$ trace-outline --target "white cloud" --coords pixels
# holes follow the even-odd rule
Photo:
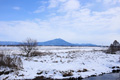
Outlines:
[[[0,34],[3,34],[10,38],[10,40],[22,40],[26,38],[27,37],[31,37],[36,39],[39,41],[49,40],[51,39],[58,38],[58,37],[62,38],[71,42],[78,43],[93,43],[100,44],[104,43],[108,44],[114,40],[112,39],[116,39],[120,40],[120,33],[116,31],[120,30],[120,26],[119,28],[120,22],[120,15],[119,17],[120,12],[120,8],[118,6],[117,8],[113,8],[103,12],[91,12],[91,10],[86,8],[87,9],[81,9],[76,11],[70,12],[72,13],[67,13],[63,16],[57,16],[57,15],[48,19],[44,20],[36,19],[32,21],[16,21],[0,22],[0,26],[2,26],[0,29]],[[108,16],[103,16],[106,15]]]
[[[20,7],[14,6],[16,7],[13,7],[14,10],[20,10]]]
[[[106,5],[114,5],[118,3],[119,5],[120,1],[120,0],[96,0],[97,2],[101,2]]]
[[[49,8],[54,8],[58,6],[58,1],[56,0],[49,0],[49,4],[50,3],[48,7]]]
[[[43,22],[40,21],[39,23],[32,21],[10,21],[8,22],[0,22],[2,24],[0,24],[2,27],[0,29],[0,34],[2,34],[6,35],[9,39],[10,40],[18,40],[19,41],[24,39],[28,37],[31,37],[39,40],[43,38],[44,39],[46,39],[42,37],[47,36],[49,37],[47,38],[51,37],[47,35],[51,34],[51,30],[50,32],[49,27],[46,26],[48,26],[47,23],[46,23],[42,21]]]
[[[80,4],[78,0],[70,0],[64,4],[65,8],[64,6],[65,10],[76,10],[80,8]]]
[[[59,9],[54,11],[50,14],[46,16],[49,16],[50,17],[43,20],[39,19],[35,19],[31,21],[10,21],[6,22],[6,21],[1,22],[0,20],[0,34],[2,34],[8,37],[10,41],[11,40],[23,40],[28,37],[31,37],[36,39],[39,41],[43,41],[52,39],[60,37],[70,42],[77,43],[93,43],[100,44],[104,43],[105,44],[109,44],[115,39],[119,40],[120,42],[120,31],[119,33],[120,27],[120,7],[109,8],[109,9],[102,11],[93,11],[89,8],[87,7],[83,7],[78,0],[55,0],[53,1],[58,1],[61,3],[56,3],[51,6],[49,4],[49,9],[58,7],[56,8]],[[42,6],[35,11],[33,12],[35,13],[39,13],[42,11],[44,11],[47,6],[46,7]],[[62,14],[63,15],[57,15],[58,12],[55,12],[59,10]],[[2,38],[0,35],[0,39],[2,40]],[[100,0],[99,1],[100,3]],[[18,34],[15,34],[16,33]]]
[[[60,7],[58,11],[61,12],[65,12],[72,11],[80,9],[80,5],[81,6],[79,1],[77,0],[69,0],[60,5]]]
[[[104,4],[109,4],[114,5],[118,3],[120,1],[118,0],[104,0]]]
[[[69,0],[49,0],[49,3],[48,8],[55,8],[59,6],[61,4]]]
[[[38,9],[32,12],[35,13],[40,13],[44,11],[45,11],[45,6],[42,6],[38,7]]]
[[[63,12],[72,11],[80,9],[81,5],[80,6],[80,1],[78,0],[49,0],[49,3],[48,8],[57,8],[58,10],[58,12]]]

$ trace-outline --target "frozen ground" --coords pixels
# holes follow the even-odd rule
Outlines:
[[[0,79],[3,79],[7,77],[7,79],[32,79],[38,76],[42,76],[50,78],[60,79],[73,77],[78,78],[76,77],[81,77],[83,78],[95,75],[99,75],[104,73],[108,73],[112,72],[113,68],[111,67],[115,66],[120,67],[120,63],[119,60],[120,54],[106,54],[101,51],[106,49],[108,48],[98,47],[65,47],[47,46],[42,46],[41,48],[40,46],[38,51],[45,52],[47,52],[47,55],[41,56],[32,57],[28,58],[24,57],[20,57],[22,58],[23,65],[23,69],[21,70],[16,71],[11,73],[7,75],[0,75]],[[0,47],[0,49],[4,50],[4,49],[8,50],[8,49],[12,51],[8,54],[21,54],[21,53],[17,47]],[[3,70],[2,67],[1,70]],[[48,54],[51,53],[53,54]]]

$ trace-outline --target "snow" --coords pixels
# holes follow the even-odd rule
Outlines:
[[[50,52],[54,53],[49,55],[48,54],[43,56],[30,57],[30,58],[25,57],[21,57],[23,64],[23,69],[18,71],[18,75],[12,73],[8,75],[1,75],[0,78],[2,79],[8,76],[9,76],[8,79],[32,79],[36,77],[37,76],[51,77],[49,78],[60,79],[74,77],[80,77],[84,78],[88,77],[92,75],[99,75],[104,73],[108,73],[112,72],[113,69],[111,68],[114,66],[119,66],[120,68],[120,62],[118,62],[119,60],[120,55],[118,54],[107,54],[101,51],[106,49],[108,48],[96,47],[70,47],[52,46],[42,46],[41,48],[40,46],[38,51],[45,52]],[[71,76],[63,77],[63,74],[70,72],[74,75]],[[16,48],[14,48],[13,51],[18,51],[17,53],[18,55],[19,53],[18,49]],[[23,75],[25,76],[18,76],[20,75],[24,74]],[[83,71],[86,69],[88,71]],[[37,74],[37,73],[41,73],[42,74]]]

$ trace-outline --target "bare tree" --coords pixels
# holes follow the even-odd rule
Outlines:
[[[37,41],[33,39],[29,38],[27,38],[26,41],[25,41],[21,43],[21,48],[20,46],[21,51],[25,52],[28,57],[31,56],[31,53],[36,51],[37,49]]]

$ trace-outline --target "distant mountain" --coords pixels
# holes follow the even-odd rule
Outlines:
[[[0,45],[19,45],[20,43],[20,42],[8,41],[0,41]]]
[[[86,43],[88,44],[74,44],[66,41],[62,39],[58,38],[59,39],[55,39],[43,42],[38,42],[38,45],[41,46],[97,46],[99,45],[92,44]],[[18,45],[22,42],[18,42],[8,41],[0,41],[0,45],[14,45],[12,46],[17,45]]]
[[[45,45],[54,46],[71,46],[75,44],[73,44],[68,42],[62,39],[58,38],[58,39],[51,40],[44,42],[38,42],[38,45],[42,45],[47,46]]]

